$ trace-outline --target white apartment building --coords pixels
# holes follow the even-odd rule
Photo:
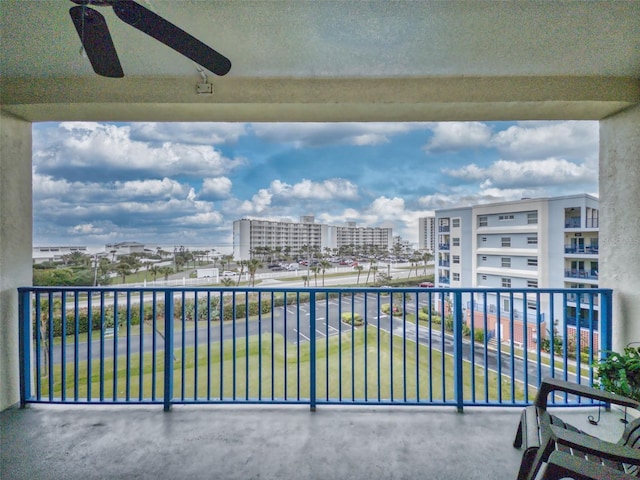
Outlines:
[[[80,252],[84,254],[88,253],[87,246],[40,246],[32,248],[32,257],[34,265],[47,262],[52,262],[61,261],[63,256],[76,252]]]
[[[427,251],[433,254],[436,250],[436,226],[435,215],[419,218],[419,228],[418,249]]]
[[[240,260],[250,259],[253,251],[258,247],[266,247],[288,249],[292,254],[296,254],[305,246],[315,247],[322,252],[326,248],[339,248],[343,246],[371,246],[383,248],[388,251],[392,244],[392,229],[377,227],[359,227],[352,221],[343,226],[332,226],[325,224],[315,223],[315,216],[308,215],[300,218],[300,222],[263,220],[244,218],[233,222],[233,250],[234,258]]]
[[[524,289],[529,288],[594,288],[598,286],[598,199],[586,194],[569,196],[523,200],[436,211],[438,238],[435,282],[440,287],[475,287]],[[549,317],[553,317],[553,322],[566,318],[569,325],[588,323],[586,304],[581,305],[582,298],[569,299],[567,312],[561,311],[561,301],[550,311],[551,305],[536,304],[536,300],[516,293],[512,295],[476,295],[474,308],[484,310],[485,303],[495,323],[497,314],[512,317],[521,322],[524,317],[535,318],[536,310],[546,312],[545,329],[553,328]],[[537,334],[532,326],[528,338],[535,339]]]

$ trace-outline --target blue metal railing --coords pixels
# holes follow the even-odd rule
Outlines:
[[[554,376],[589,384],[593,381],[592,363],[603,352],[611,349],[611,289],[300,288],[296,289],[246,288],[104,288],[20,287],[21,403],[105,404],[158,404],[169,410],[173,404],[214,403],[277,403],[308,404],[313,410],[319,404],[450,405],[460,409],[474,405],[524,405],[531,401],[542,376]],[[576,335],[575,309],[570,312],[569,299],[579,294],[583,301],[579,342]],[[560,404],[572,404],[572,399],[559,399]],[[553,327],[543,319],[555,319]]]

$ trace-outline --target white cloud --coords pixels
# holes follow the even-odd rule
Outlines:
[[[305,179],[298,183],[291,185],[275,179],[270,186],[270,191],[275,195],[286,198],[309,199],[327,200],[334,199],[356,199],[358,196],[358,187],[348,180],[337,178],[333,178],[318,182],[312,182],[311,180]]]
[[[346,145],[365,146],[378,145],[389,142],[392,136],[413,130],[426,128],[428,124],[423,123],[315,123],[261,123],[251,124],[252,131],[260,138],[266,141],[293,145],[297,148],[326,146],[327,145]]]
[[[599,144],[599,129],[598,122],[572,121],[565,121],[561,122],[523,122],[496,133],[491,142],[498,150],[503,158],[512,159],[530,159],[552,157],[552,156],[592,161],[597,163]]]
[[[246,160],[242,158],[228,158],[209,145],[195,145],[168,141],[158,145],[133,139],[131,135],[131,127],[87,122],[77,123],[65,122],[59,128],[66,131],[63,135],[55,135],[51,132],[43,139],[37,139],[37,147],[34,151],[33,160],[39,171],[69,178],[85,178],[89,175],[103,177],[107,174],[123,177],[130,176],[132,172],[144,172],[148,175],[161,176],[185,175],[191,177],[221,175],[229,172],[245,164]]]
[[[217,144],[227,144],[236,143],[240,137],[246,135],[246,125],[242,123],[209,123],[187,122],[163,123],[145,122],[131,124],[131,138],[136,140],[143,141],[159,142],[163,143],[168,142],[173,142],[178,138],[181,143],[192,144],[202,144],[206,145]]]
[[[222,177],[204,178],[201,192],[202,196],[209,198],[225,198],[229,196],[231,192],[232,186],[232,181],[228,177]]]
[[[519,162],[504,160],[499,160],[484,168],[471,164],[458,169],[443,169],[442,172],[449,176],[467,181],[474,181],[485,182],[489,180],[491,184],[500,187],[511,187],[526,186],[530,187],[548,185],[583,183],[597,183],[598,172],[584,164],[577,164],[563,159],[553,158],[543,160],[534,160]]]
[[[180,217],[175,220],[178,225],[192,226],[201,225],[218,225],[222,223],[224,219],[223,215],[220,212],[215,211],[209,212],[199,213],[192,215]]]
[[[446,122],[442,123],[436,123],[432,125],[433,136],[424,148],[428,152],[438,152],[451,151],[463,149],[470,149],[487,146],[490,141],[492,133],[490,127],[483,123],[477,122]]]

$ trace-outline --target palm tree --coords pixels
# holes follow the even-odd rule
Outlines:
[[[364,267],[360,265],[358,265],[354,267],[357,272],[357,285],[359,285],[359,281],[360,275]]]
[[[325,284],[325,275],[326,269],[331,267],[331,263],[326,260],[322,260],[319,265],[322,275],[322,285],[324,288]]]
[[[303,282],[303,287],[307,287],[309,282],[309,277],[307,275],[303,275],[305,276],[302,276]]]
[[[120,275],[122,279],[122,283],[126,283],[126,276],[130,274],[131,273],[130,269],[132,269],[130,265],[124,261],[120,261],[114,268],[115,272],[119,274]]]
[[[165,266],[160,268],[159,273],[164,276],[165,281],[168,280],[169,275],[172,273],[173,273],[173,269],[171,267]]]
[[[248,262],[245,260],[241,260],[236,263],[240,266],[240,271],[238,276],[237,285],[235,286],[239,286],[239,284],[242,278],[242,276],[244,272],[244,268],[247,264]]]
[[[433,257],[433,255],[429,252],[423,252],[421,258],[424,263],[424,268],[423,273],[426,277],[427,273],[427,264]]]
[[[314,266],[309,269],[313,272],[314,276],[315,285],[317,288],[317,278],[318,274],[321,269],[319,266]]]
[[[221,281],[221,283],[226,287],[232,287],[234,282],[232,278],[228,277],[223,277]]]
[[[377,266],[374,265],[378,262],[376,261],[378,260],[372,259],[369,265],[369,268],[366,279],[365,284],[369,284],[368,283],[370,275],[374,269],[377,270]],[[375,274],[374,277],[375,279]]]
[[[263,264],[258,260],[256,259],[252,259],[245,263],[247,264],[246,265],[250,276],[250,281],[253,287],[254,286],[255,288],[255,275],[258,268],[263,268]]]
[[[149,273],[152,275],[154,282],[157,278],[158,274],[160,274],[160,267],[156,265],[153,265],[148,268]]]

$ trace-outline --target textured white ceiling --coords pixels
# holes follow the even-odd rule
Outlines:
[[[233,66],[229,76],[246,77],[367,77],[486,76],[623,76],[640,78],[640,1],[444,1],[355,1],[138,0],[144,5],[208,44],[231,59]],[[73,3],[67,0],[1,0],[0,5],[2,38],[1,75],[8,77],[66,77],[94,75],[87,60],[79,56],[80,43],[67,12]],[[126,75],[155,77],[193,75],[196,68],[191,61],[119,20],[109,7],[95,7],[105,16]]]

